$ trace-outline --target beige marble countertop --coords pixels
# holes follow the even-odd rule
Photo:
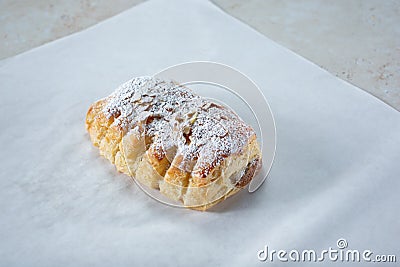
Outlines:
[[[233,0],[213,0],[214,3],[233,16],[246,23],[273,40],[285,46],[315,63],[335,75],[374,95],[400,111],[400,26],[400,2],[393,0],[349,0],[326,1],[308,0],[299,1],[291,0],[251,0],[247,1]],[[61,1],[47,0],[12,1],[6,0],[0,2],[0,59],[13,56],[45,43],[83,29],[121,12],[144,1],[140,0],[118,0],[114,1],[98,0]]]

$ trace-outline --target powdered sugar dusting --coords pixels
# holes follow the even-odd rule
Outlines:
[[[107,103],[103,111],[108,118],[114,117],[114,125],[121,127],[126,132],[135,129],[140,129],[140,133],[145,135],[151,139],[150,145],[160,159],[166,156],[171,162],[176,155],[182,155],[182,160],[179,167],[199,177],[206,177],[212,169],[220,164],[224,158],[232,154],[240,153],[242,148],[247,144],[249,137],[255,134],[252,128],[248,126],[231,110],[197,95],[189,89],[172,81],[166,81],[150,77],[139,77],[122,84],[116,91],[107,98]]]

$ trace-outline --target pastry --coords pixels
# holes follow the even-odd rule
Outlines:
[[[90,106],[86,118],[86,128],[94,145],[99,147],[100,153],[116,166],[117,170],[133,177],[146,186],[159,190],[163,195],[192,209],[205,210],[239,191],[249,183],[260,166],[261,154],[254,130],[240,119],[231,109],[211,101],[194,93],[190,89],[175,82],[149,77],[139,77],[122,84],[109,96],[96,102]]]

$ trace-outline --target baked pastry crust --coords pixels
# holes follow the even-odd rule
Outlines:
[[[116,166],[117,170],[133,177],[146,186],[157,189],[164,195],[192,209],[205,210],[239,191],[249,183],[260,165],[261,154],[254,130],[243,122],[233,111],[226,107],[215,103],[197,95],[189,89],[174,82],[161,80],[150,77],[139,77],[122,84],[115,92],[91,105],[86,115],[86,128],[94,145],[99,147],[100,153]]]

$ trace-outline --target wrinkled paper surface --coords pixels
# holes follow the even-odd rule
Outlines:
[[[350,249],[369,249],[378,254],[400,254],[398,243],[400,228],[399,192],[400,188],[400,114],[376,98],[337,78],[229,16],[211,3],[203,1],[154,1],[144,3],[88,29],[0,62],[0,116],[2,149],[0,155],[0,266],[143,266],[147,265],[164,266],[247,266],[280,263],[260,262],[256,253],[267,245],[271,250],[312,249],[319,251],[334,247],[338,238],[345,238]],[[92,102],[109,94],[121,83],[135,76],[151,75],[168,66],[192,60],[209,60],[231,65],[246,74],[258,84],[268,100],[275,117],[277,130],[277,151],[274,164],[266,182],[256,193],[250,194],[245,190],[206,213],[168,207],[149,198],[126,176],[118,173],[108,161],[99,156],[98,149],[92,146],[84,127],[86,111]]]

